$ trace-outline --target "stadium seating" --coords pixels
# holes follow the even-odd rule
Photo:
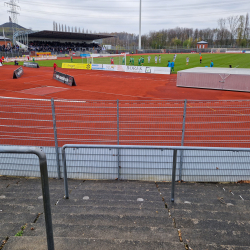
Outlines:
[[[88,43],[75,43],[67,42],[63,43],[59,42],[37,41],[34,41],[29,43],[29,51],[44,52],[52,52],[52,54],[61,53],[67,53],[67,54],[71,51],[83,51],[88,50],[93,48],[99,52],[101,48],[98,44],[94,43],[86,44]],[[18,46],[9,47],[5,47],[5,45],[1,46],[0,47],[0,51],[6,52],[14,50],[16,51],[20,50]]]

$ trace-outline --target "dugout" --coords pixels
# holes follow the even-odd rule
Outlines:
[[[183,70],[177,72],[177,82],[176,86],[179,87],[204,88],[207,89],[226,90],[237,91],[250,92],[250,69],[244,68],[226,68],[204,67],[198,67],[194,68]]]

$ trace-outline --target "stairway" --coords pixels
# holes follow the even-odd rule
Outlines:
[[[181,236],[184,243],[191,250],[215,250],[219,249],[232,250],[250,250],[250,195],[249,184],[245,184],[229,183],[225,184],[213,183],[178,183],[176,186],[175,199],[175,203],[169,203],[168,208],[172,218],[178,231]],[[157,183],[158,187],[163,196],[169,196],[169,187],[162,183]]]
[[[180,242],[177,229],[173,225],[173,221],[154,182],[120,181],[91,181],[69,180],[69,199],[64,199],[63,180],[50,179],[50,192],[55,249],[61,250],[76,249],[116,249],[120,248],[125,249],[159,249],[180,250],[185,249],[183,242]],[[1,192],[0,207],[1,212],[0,227],[0,240],[7,240],[6,244],[1,245],[3,250],[40,250],[47,249],[47,246],[40,179],[9,178],[0,177]],[[22,236],[14,236],[21,232]],[[167,198],[170,199],[170,193]]]

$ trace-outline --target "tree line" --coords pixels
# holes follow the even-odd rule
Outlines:
[[[246,15],[234,16],[230,16],[226,18],[220,18],[218,21],[218,27],[213,29],[209,28],[203,29],[183,28],[179,27],[168,29],[164,29],[157,31],[152,31],[145,35],[141,35],[141,40],[142,48],[146,49],[149,48],[155,49],[159,49],[176,46],[186,48],[195,48],[198,41],[206,41],[210,47],[248,47],[250,43],[250,32],[249,17],[248,12]],[[124,47],[133,46],[137,46],[139,37],[138,35],[128,33],[124,32],[118,33],[109,33],[109,35],[113,35],[116,37],[105,39],[103,40],[103,44],[109,44],[114,46],[118,45]]]

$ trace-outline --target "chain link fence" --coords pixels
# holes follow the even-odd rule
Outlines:
[[[47,156],[49,177],[61,177],[62,165],[61,147],[66,144],[142,145],[147,146],[168,146],[227,147],[250,148],[250,100],[218,101],[197,101],[175,100],[149,101],[99,101],[77,101],[7,98],[1,97],[0,102],[0,145],[31,146],[41,147]],[[184,152],[180,151],[178,155],[178,167],[179,179],[194,180],[193,176],[206,175],[206,164],[224,162],[230,159],[229,155],[220,153],[210,156],[206,153],[195,160],[191,151]],[[13,156],[2,154],[0,160],[0,174],[7,175],[39,176],[39,172],[33,167],[36,160],[31,157],[24,156],[22,160],[18,160]],[[243,166],[244,171],[248,171],[247,160],[244,156],[240,167],[236,164],[241,160],[230,160],[231,164],[227,173],[236,174],[230,170],[237,171]],[[71,177],[83,176],[80,171],[82,152],[77,151],[81,153],[74,158],[75,164],[79,167]],[[153,169],[158,167],[154,165],[154,156],[150,162]],[[147,158],[143,155],[139,157],[142,161]],[[204,176],[203,181],[209,181]],[[223,169],[222,166],[214,170]],[[237,175],[242,176],[242,172]],[[225,170],[222,175],[226,174]]]

